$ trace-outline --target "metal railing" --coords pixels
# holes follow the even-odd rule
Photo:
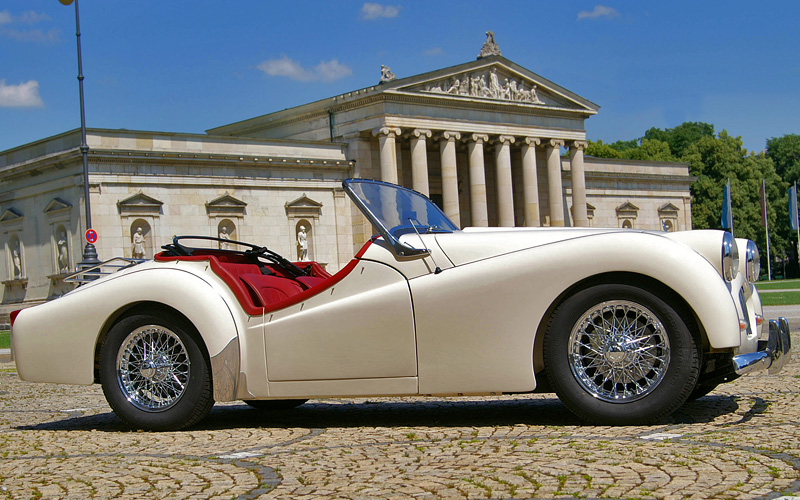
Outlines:
[[[116,257],[102,262],[98,264],[80,269],[64,277],[63,281],[66,282],[84,284],[98,279],[104,276],[109,275],[126,268],[131,267],[143,262],[147,261],[147,259],[137,259],[121,257]]]

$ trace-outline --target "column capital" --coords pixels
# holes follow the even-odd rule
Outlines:
[[[461,133],[456,131],[444,131],[439,134],[437,134],[437,138],[446,141],[452,141],[461,139]]]
[[[474,133],[473,133],[464,139],[464,142],[470,142],[481,143],[488,142],[489,138],[488,134]]]
[[[397,127],[383,126],[373,129],[372,133],[374,136],[385,135],[391,137],[399,136],[401,133],[401,129]]]
[[[526,145],[534,147],[538,146],[542,143],[540,138],[532,137],[525,137],[524,141]]]
[[[418,138],[430,138],[432,135],[432,131],[427,129],[414,129],[409,135]]]
[[[565,141],[560,139],[550,139],[546,144],[547,146],[555,148],[559,148],[565,145]]]
[[[498,143],[503,145],[508,144],[512,144],[516,141],[514,136],[506,135],[501,135],[497,137],[497,141]]]
[[[581,150],[585,149],[588,145],[588,141],[584,141],[576,140],[571,143],[571,148],[575,148]]]

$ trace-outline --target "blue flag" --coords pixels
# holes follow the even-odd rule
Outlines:
[[[798,204],[797,195],[796,184],[789,188],[788,193],[788,205],[790,221],[790,230],[798,230],[798,213],[797,202]]]
[[[722,229],[730,230],[733,234],[732,206],[731,195],[730,179],[729,179],[723,190],[723,199],[721,217],[721,225]]]

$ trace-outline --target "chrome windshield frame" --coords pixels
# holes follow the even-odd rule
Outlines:
[[[355,185],[369,185],[384,189],[395,190],[410,200],[415,199],[424,204],[426,213],[432,213],[448,225],[448,227],[437,227],[436,232],[450,232],[458,230],[457,226],[450,221],[440,208],[433,203],[428,197],[418,192],[395,184],[369,179],[346,179],[341,182],[344,190],[381,236],[389,243],[397,256],[406,258],[427,256],[430,252],[427,248],[419,249],[400,242],[382,218],[371,209],[367,201],[356,192]],[[416,226],[426,226],[417,220]],[[410,219],[410,226],[414,227],[414,221]]]

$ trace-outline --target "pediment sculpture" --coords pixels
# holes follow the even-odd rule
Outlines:
[[[511,77],[502,77],[502,81],[495,68],[488,70],[462,74],[445,80],[429,84],[423,91],[424,92],[494,99],[534,104],[545,104],[538,96],[536,84],[528,85],[524,81]]]

